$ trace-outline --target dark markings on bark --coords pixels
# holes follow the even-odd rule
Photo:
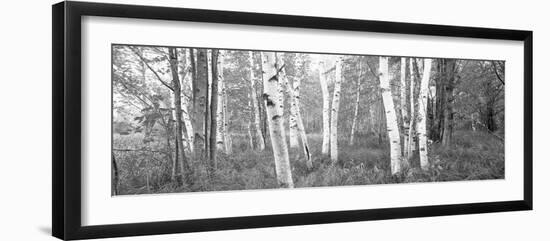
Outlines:
[[[262,96],[265,101],[266,101],[266,105],[269,106],[273,106],[276,104],[269,98],[269,94],[264,93]]]
[[[273,121],[275,121],[281,118],[281,116],[279,115],[274,115],[272,118]]]

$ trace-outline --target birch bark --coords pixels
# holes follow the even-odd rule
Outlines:
[[[406,58],[402,57],[400,65],[400,81],[401,85],[400,94],[401,92],[400,98],[400,102],[402,121],[402,130],[403,148],[402,155],[406,155],[408,144],[409,122],[408,118],[407,99],[407,90],[406,73],[407,65]],[[408,162],[406,158],[404,159]]]
[[[330,100],[327,81],[324,75],[323,62],[319,62],[319,79],[321,87],[322,92],[323,106],[322,114],[323,118],[323,133],[322,150],[322,154],[327,155],[329,154],[330,138]]]
[[[423,170],[427,170],[429,168],[428,151],[427,141],[426,124],[427,101],[428,97],[428,91],[430,76],[432,60],[430,59],[424,59],[424,67],[423,74],[420,86],[420,96],[417,127],[419,139],[419,147],[420,161],[420,165]]]
[[[399,128],[398,128],[396,112],[394,106],[393,99],[391,91],[390,82],[390,75],[389,70],[388,57],[380,57],[379,63],[380,75],[380,86],[382,93],[383,102],[386,115],[386,127],[388,135],[390,142],[390,148],[391,170],[392,175],[397,173],[401,171],[401,150]]]
[[[332,102],[331,118],[330,133],[330,157],[333,162],[337,162],[338,158],[338,117],[340,97],[341,85],[342,77],[341,70],[343,62],[341,57],[339,57],[336,63],[335,78],[335,83]]]
[[[282,92],[280,81],[280,77],[283,65],[282,67],[278,61],[276,52],[261,52],[264,90],[263,97],[266,108],[268,127],[271,140],[275,164],[276,174],[279,187],[294,188],[291,171],[287,144],[283,135],[284,131],[283,124],[283,119],[279,110],[281,103],[279,103]]]

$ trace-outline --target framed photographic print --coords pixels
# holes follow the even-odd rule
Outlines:
[[[63,239],[79,239],[314,224],[524,210],[532,210],[532,31],[525,31],[254,13],[79,2],[55,3],[53,12],[53,236]]]

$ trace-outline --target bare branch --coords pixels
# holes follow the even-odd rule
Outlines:
[[[169,84],[162,80],[162,79],[154,69],[149,65],[148,60],[147,60],[136,50],[133,47],[129,47],[132,52],[138,56],[141,60],[148,68],[148,69],[152,71],[156,77],[161,83],[172,91],[174,91],[173,87],[169,85]]]

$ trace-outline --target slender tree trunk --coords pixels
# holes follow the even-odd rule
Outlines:
[[[288,82],[289,77],[285,78],[287,87],[288,89],[290,100],[290,107],[289,126],[290,148],[297,148],[298,146],[298,125],[297,118],[298,112],[297,105],[296,101],[297,101],[296,97],[299,98],[299,96],[296,96],[295,87],[293,82],[291,83]]]
[[[357,84],[356,97],[354,113],[351,129],[350,139],[349,143],[352,147],[354,144],[355,133],[358,117],[359,106],[360,100],[361,85],[362,71],[361,67],[360,65],[359,75],[357,80]]]
[[[274,52],[262,52],[261,54],[263,73],[264,92],[263,96],[266,108],[267,115],[267,119],[272,146],[278,183],[280,187],[294,188],[291,171],[287,144],[283,135],[283,121],[282,114],[279,107],[281,105],[279,97],[282,93],[280,82],[280,73],[282,70],[282,66],[278,63],[277,54]]]
[[[175,137],[175,143],[174,154],[172,158],[172,160],[171,181],[179,185],[181,184],[181,180],[179,160],[179,150],[178,146],[177,137]],[[174,134],[178,129],[176,124],[177,114],[176,105],[175,94],[174,94],[171,99],[172,116],[172,120],[174,120],[174,124],[173,126]],[[169,142],[170,137],[168,137],[167,142],[168,145],[170,145]]]
[[[254,126],[258,149],[262,151],[265,149],[265,144],[264,137],[262,133],[260,123],[261,123],[260,116],[260,108],[257,100],[256,91],[256,79],[254,75],[254,63],[253,52],[249,50],[249,54],[250,76],[251,95],[252,103],[252,109],[254,113]]]
[[[299,92],[300,84],[300,80],[296,79],[289,84],[288,80],[290,78],[286,77],[289,93],[291,105],[291,116],[295,116],[293,121],[294,126],[290,125],[291,135],[291,146],[292,144],[292,131],[294,131],[296,146],[294,147],[298,147],[299,140],[301,140],[302,145],[302,149],[304,153],[304,157],[306,161],[308,168],[312,167],[311,159],[311,155],[307,139],[307,135],[304,127],[300,112],[300,90]]]
[[[380,84],[386,117],[387,130],[390,142],[391,171],[392,175],[397,173],[401,171],[401,154],[400,137],[396,113],[394,106],[393,99],[391,91],[390,82],[390,78],[388,68],[388,57],[380,57],[380,63],[379,61],[380,69]]]
[[[304,125],[300,110],[300,81],[299,79],[295,81],[294,82],[294,103],[296,107],[296,114],[297,130],[299,134],[302,145],[303,153],[304,151],[304,156],[306,160],[306,164],[308,168],[312,168],[312,165],[311,154]]]
[[[401,103],[400,107],[401,107],[402,124],[403,150],[403,155],[407,155],[408,142],[409,124],[407,105],[407,88],[406,75],[407,63],[406,58],[402,57],[400,65],[401,69],[400,73],[401,93],[400,99]],[[408,164],[408,160],[405,158],[406,163]]]
[[[194,111],[193,121],[194,121],[193,129],[195,133],[195,147],[199,150],[195,153],[204,154],[205,149],[206,145],[206,120],[205,120],[208,101],[207,103],[208,80],[207,53],[206,49],[197,49],[197,55],[196,84],[197,85],[193,86],[194,91],[195,104],[193,109]]]
[[[444,120],[442,143],[443,146],[449,147],[452,141],[452,136],[454,120],[453,116],[454,108],[453,110],[454,100],[453,94],[454,88],[455,68],[456,60],[445,60],[445,97]]]
[[[118,195],[118,191],[119,175],[118,167],[116,161],[116,160],[113,152],[112,154],[112,192],[112,196]]]
[[[224,145],[226,153],[227,154],[231,154],[232,152],[232,139],[229,130],[229,118],[227,112],[228,107],[227,106],[228,99],[227,90],[228,89],[224,88],[223,93],[223,130],[224,136],[223,134],[224,140]]]
[[[331,119],[330,134],[330,156],[332,161],[335,162],[338,160],[338,117],[340,97],[342,75],[341,71],[343,63],[342,57],[339,57],[336,63],[335,80],[335,84],[332,103]]]
[[[249,144],[250,150],[254,150],[255,148],[254,142],[255,144],[255,142],[253,134],[254,124],[254,107],[252,103],[252,93],[250,92],[254,91],[252,89],[249,93],[248,105],[250,112],[250,116],[247,127],[247,132],[249,139]]]
[[[429,167],[428,153],[427,138],[427,132],[426,119],[427,107],[428,91],[430,76],[432,59],[424,59],[424,67],[423,74],[420,86],[420,96],[419,111],[417,125],[418,135],[419,141],[419,145],[420,165],[423,170],[427,170]]]
[[[219,106],[218,97],[218,83],[221,78],[220,68],[221,66],[219,62],[219,50],[212,50],[211,67],[212,65],[212,76],[211,93],[212,97],[211,101],[210,114],[211,119],[210,128],[210,152],[209,156],[211,163],[211,168],[216,169],[217,165],[217,145],[214,144],[217,143],[217,133],[218,117],[222,117],[218,115],[218,104]]]
[[[184,124],[186,128],[186,134],[186,142],[190,153],[194,152],[194,135],[192,122],[189,113],[188,108],[186,105],[182,104],[182,115]]]
[[[323,62],[319,62],[319,79],[321,87],[322,92],[323,108],[322,112],[323,120],[323,135],[322,150],[322,154],[327,155],[329,154],[330,138],[330,100],[327,81],[324,75],[323,71],[324,71],[323,67]]]
[[[184,133],[184,126],[182,120],[181,97],[181,88],[178,73],[177,56],[177,52],[175,48],[169,48],[170,62],[171,71],[172,75],[172,84],[175,103],[176,115],[176,138],[179,151],[179,158],[178,158],[181,162],[181,172],[184,177],[186,184],[191,184],[192,181],[191,176],[191,170],[186,156],[184,150],[182,133]]]
[[[216,92],[217,96],[217,100],[216,103],[217,107],[216,120],[216,147],[218,150],[222,150],[226,152],[224,143],[226,132],[225,134],[224,117],[224,105],[225,101],[224,97],[225,89],[225,80],[223,76],[223,54],[219,50],[216,63],[213,63],[217,76],[218,87]]]
[[[415,77],[413,64],[415,63],[411,57],[409,66],[410,66],[409,70],[410,74],[410,118],[409,123],[408,138],[406,151],[407,159],[410,163],[410,159],[412,158],[415,145],[414,138],[414,124],[416,117],[414,101]]]

